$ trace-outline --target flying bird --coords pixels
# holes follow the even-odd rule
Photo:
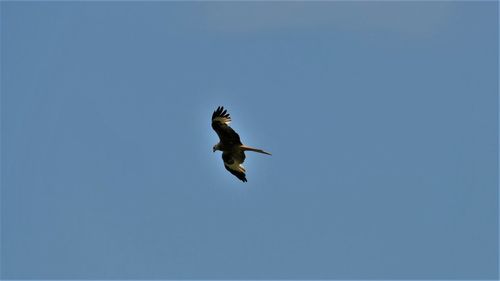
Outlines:
[[[219,106],[213,113],[212,118],[212,127],[219,137],[220,141],[213,146],[213,152],[218,151],[216,150],[222,151],[222,158],[224,163],[224,167],[232,174],[242,181],[247,182],[245,173],[246,171],[242,164],[245,159],[245,151],[251,151],[271,155],[271,154],[261,149],[253,148],[242,144],[239,136],[229,125],[232,119],[223,106]]]

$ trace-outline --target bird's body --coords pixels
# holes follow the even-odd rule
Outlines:
[[[245,173],[246,172],[245,168],[241,165],[244,161],[246,157],[244,151],[252,151],[269,155],[271,154],[260,149],[250,147],[243,145],[238,134],[229,126],[231,120],[230,116],[223,107],[218,107],[212,116],[212,127],[219,137],[220,138],[220,142],[213,146],[213,151],[219,150],[222,151],[222,159],[223,159],[225,168],[243,182],[247,181]]]

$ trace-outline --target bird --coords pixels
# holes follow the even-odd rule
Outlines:
[[[242,164],[246,158],[245,151],[250,151],[270,155],[272,154],[263,150],[247,146],[242,143],[239,136],[229,125],[231,121],[231,117],[227,111],[223,106],[218,106],[212,115],[212,123],[211,125],[213,129],[217,134],[220,140],[218,143],[213,146],[213,152],[222,151],[222,157],[225,169],[235,176],[243,182],[247,182],[246,175],[246,171]]]

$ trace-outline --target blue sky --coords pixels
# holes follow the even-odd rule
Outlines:
[[[496,279],[498,275],[498,4],[494,2],[261,2],[257,3],[215,2],[1,2],[1,278],[6,279],[379,279]],[[273,156],[247,154],[247,183],[241,183],[224,169],[220,153],[211,153],[217,137],[210,127],[210,115],[219,104],[227,107],[244,143],[271,151]]]

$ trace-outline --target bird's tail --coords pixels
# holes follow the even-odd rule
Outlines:
[[[251,151],[260,153],[264,154],[271,155],[271,153],[269,153],[261,149],[259,149],[251,147],[244,145],[242,145],[241,148],[245,151]]]

